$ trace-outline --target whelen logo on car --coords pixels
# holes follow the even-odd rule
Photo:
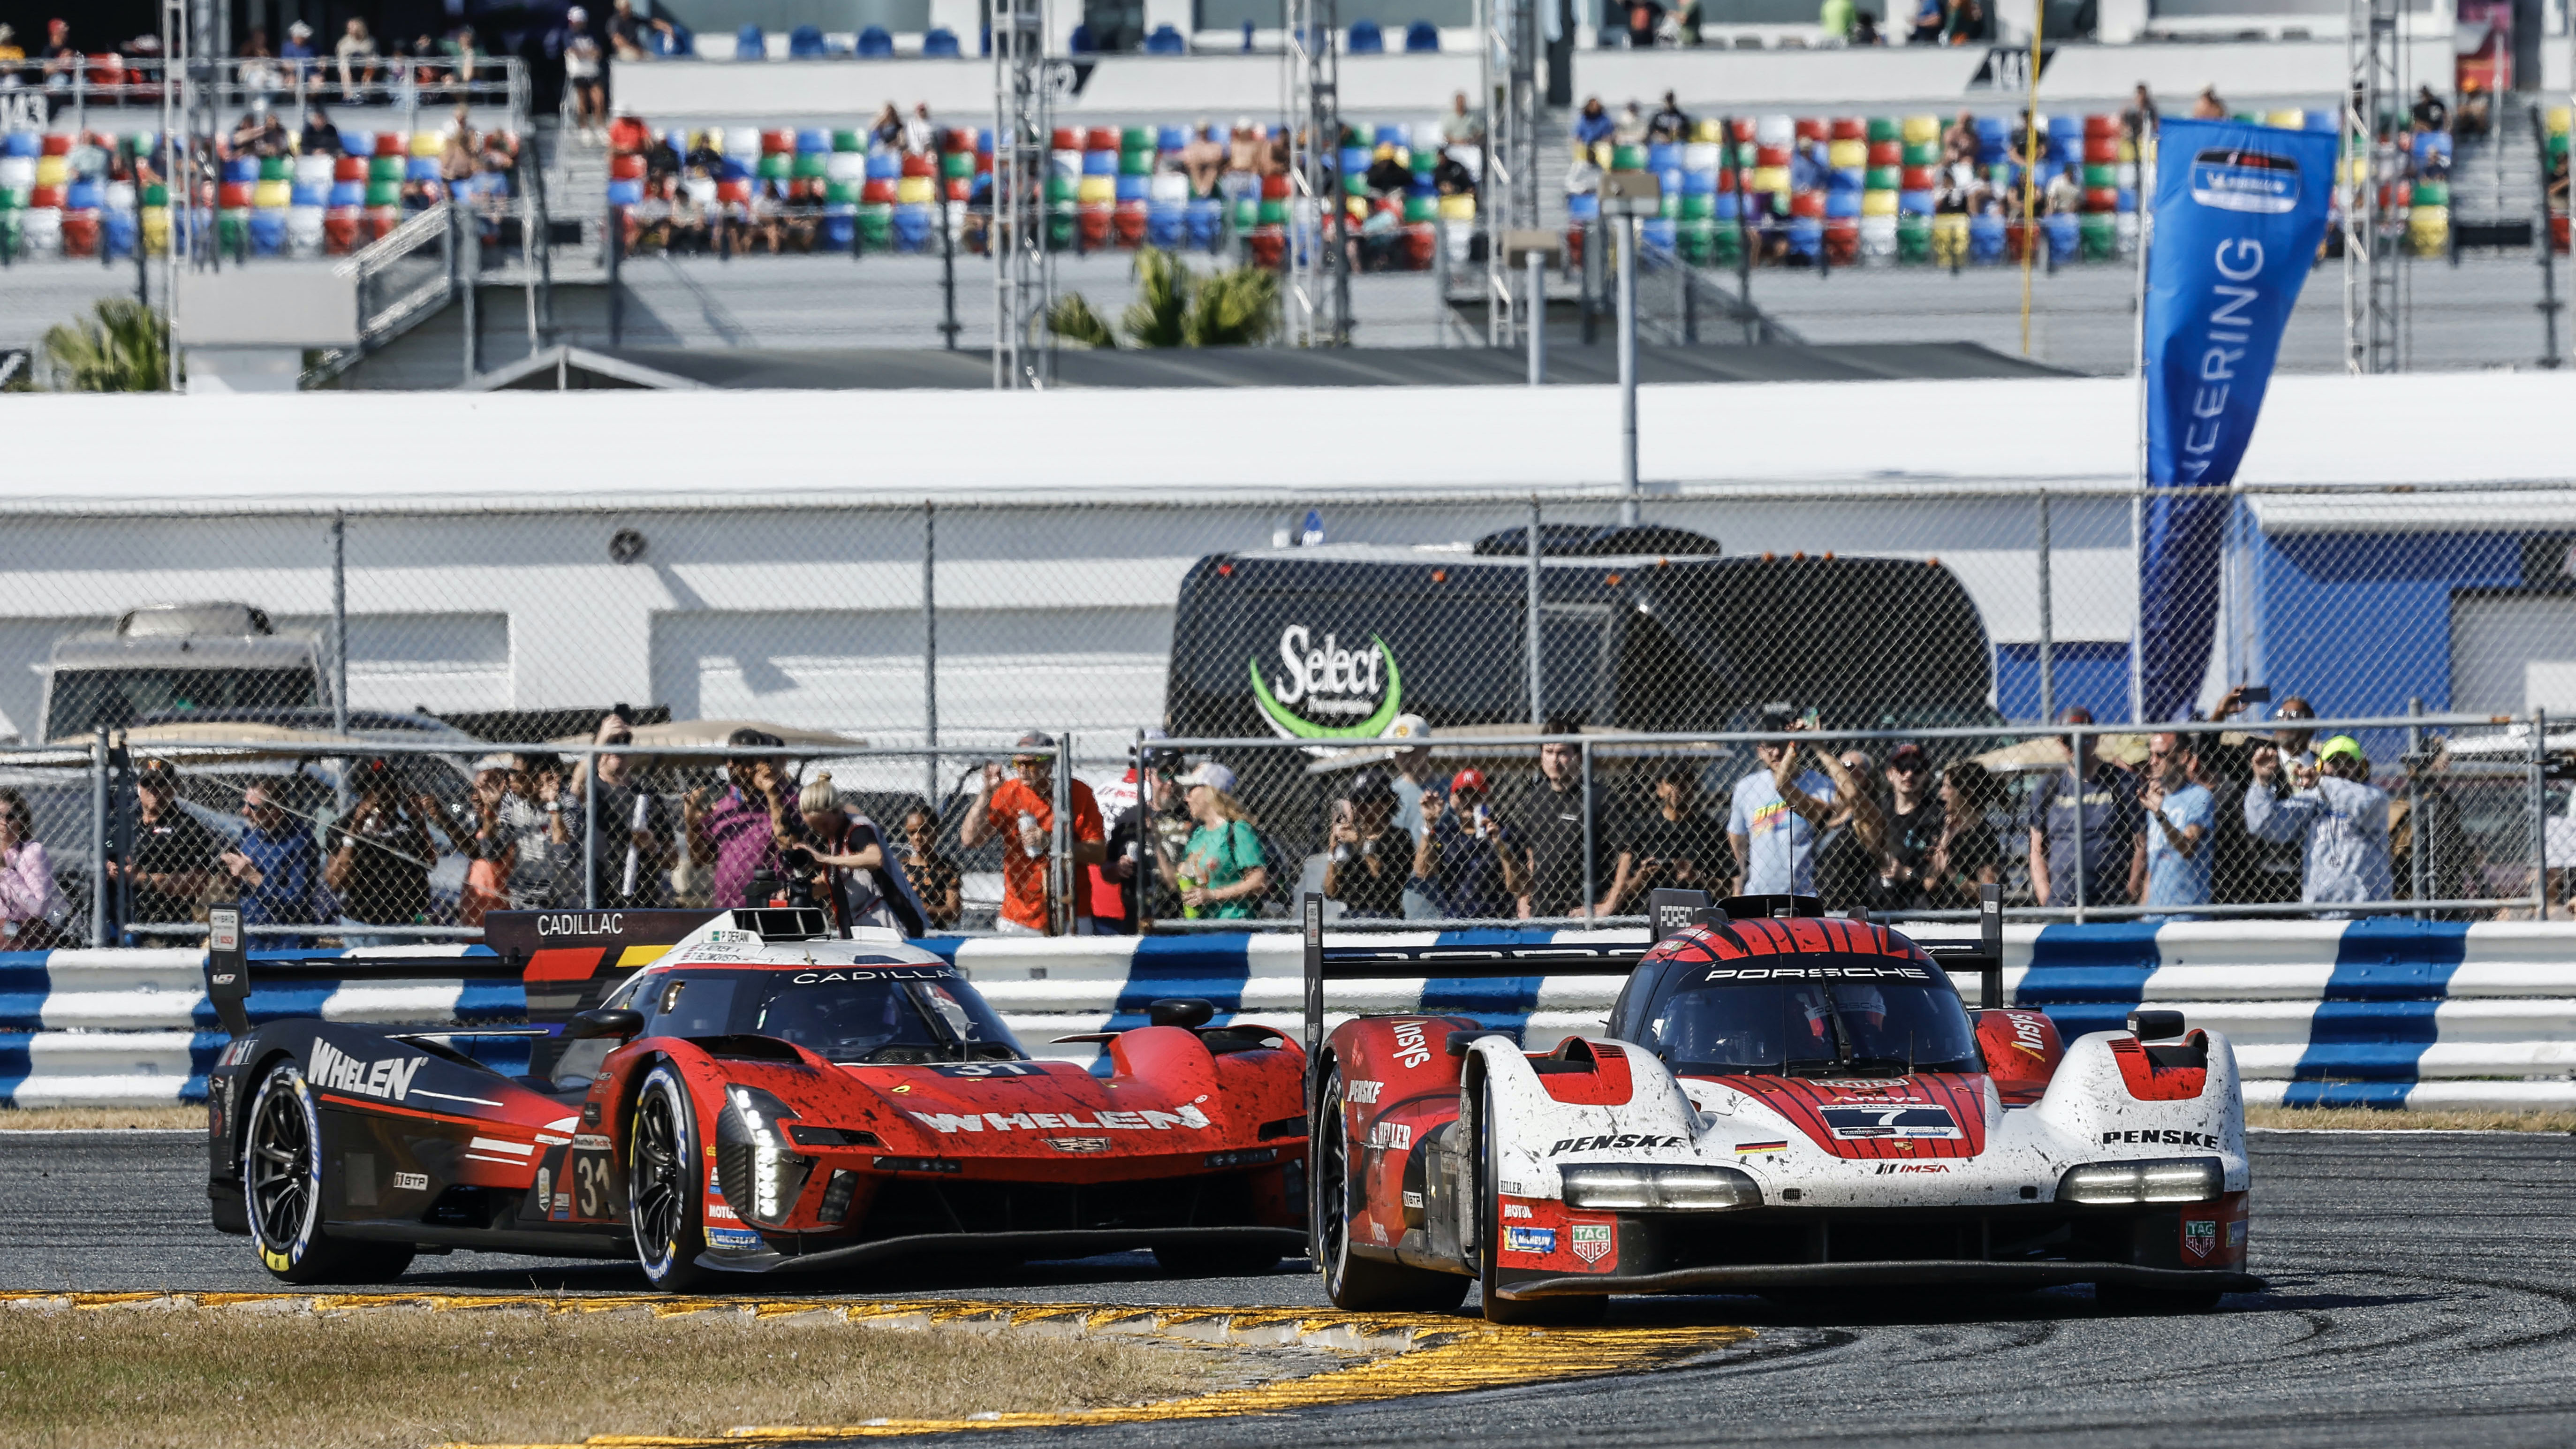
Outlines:
[[[1401,713],[1401,674],[1383,638],[1372,633],[1366,647],[1343,648],[1334,632],[1324,633],[1319,644],[1308,625],[1292,624],[1282,630],[1277,650],[1282,670],[1275,682],[1265,677],[1259,657],[1248,660],[1252,691],[1262,714],[1279,734],[1291,738],[1372,738],[1385,734]],[[1312,716],[1359,719],[1347,725],[1320,722]]]
[[[989,1123],[994,1132],[1022,1130],[1105,1129],[1166,1131],[1178,1127],[1201,1131],[1210,1125],[1209,1119],[1195,1105],[1183,1104],[1172,1112],[1145,1110],[1126,1112],[1099,1111],[1087,1119],[1080,1113],[1016,1113],[952,1114],[915,1111],[910,1114],[937,1133],[981,1133]]]
[[[389,1059],[367,1062],[359,1061],[324,1041],[315,1041],[307,1074],[316,1087],[396,1101],[405,1100],[412,1079],[427,1058]]]
[[[2189,172],[2192,200],[2211,208],[2248,213],[2283,214],[2295,209],[2302,194],[2298,166],[2292,157],[2235,147],[2217,147],[2197,152]]]

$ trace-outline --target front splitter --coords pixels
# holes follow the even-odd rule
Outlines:
[[[1570,1274],[1524,1279],[1498,1288],[1499,1297],[1511,1299],[1597,1295],[1699,1292],[1753,1292],[1767,1289],[1969,1285],[2016,1290],[2089,1282],[2177,1292],[2261,1292],[2266,1286],[2262,1279],[2240,1272],[2142,1267],[2122,1264],[2073,1262],[1996,1262],[1980,1260],[1921,1260],[1787,1265],[1736,1265],[1680,1269],[1642,1275]]]

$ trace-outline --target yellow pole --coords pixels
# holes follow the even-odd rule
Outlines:
[[[2036,93],[2041,64],[2041,44],[2046,0],[2033,0],[2034,14],[2026,92],[2026,122],[2024,179],[2021,214],[2024,226],[2024,254],[2022,266],[2021,349],[2025,356],[2030,355],[2030,324],[2033,264],[2037,247],[2034,208],[2035,179],[2038,160]]]

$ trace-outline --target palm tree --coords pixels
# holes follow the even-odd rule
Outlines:
[[[167,390],[170,380],[167,321],[159,312],[126,297],[99,300],[91,317],[49,328],[41,342],[57,389],[94,392],[138,392]]]
[[[1137,255],[1138,298],[1122,313],[1115,333],[1080,293],[1069,293],[1058,300],[1048,315],[1049,330],[1062,339],[1095,348],[1116,348],[1122,332],[1128,345],[1141,348],[1208,347],[1258,344],[1275,329],[1279,280],[1275,272],[1248,265],[1206,275],[1189,268],[1172,252],[1147,246]]]

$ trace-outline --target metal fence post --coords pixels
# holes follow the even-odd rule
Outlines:
[[[599,772],[600,758],[595,738],[584,750],[583,835],[581,858],[583,905],[586,910],[596,910],[600,904],[597,887],[597,833],[599,820],[598,797],[601,787]]]
[[[924,638],[923,662],[925,754],[925,800],[934,822],[940,817],[940,775],[937,700],[937,644],[935,588],[935,502],[923,500],[924,536],[922,563],[922,599]]]
[[[101,731],[93,739],[91,747],[91,821],[93,836],[92,858],[91,945],[95,947],[108,945],[110,891],[107,868],[109,846],[108,829],[108,758],[105,732]]]
[[[1055,761],[1052,783],[1052,845],[1048,876],[1053,892],[1050,926],[1054,935],[1072,935],[1074,930],[1074,873],[1070,811],[1070,786],[1071,744],[1069,731],[1059,729],[1056,734]]]
[[[2040,717],[2043,723],[2055,720],[2053,665],[2053,609],[2052,526],[2049,495],[2043,488],[2038,495],[2037,520],[2037,603],[2038,611],[2037,662],[2039,677]]]
[[[1535,728],[1543,728],[1545,723],[1542,670],[1542,509],[1537,496],[1533,495],[1530,503],[1527,540],[1526,613],[1526,657],[1530,723]]]
[[[2075,922],[2080,925],[2085,922],[2088,903],[2087,862],[2084,803],[2087,784],[2082,748],[2085,735],[2080,727],[2068,736],[2071,751],[2074,780],[2074,900]]]
[[[2532,711],[2532,730],[2529,769],[2529,786],[2532,817],[2532,855],[2535,871],[2533,894],[2536,920],[2546,920],[2548,911],[2547,876],[2548,871],[2545,784],[2545,761],[2546,710],[2536,707]]]
[[[2431,847],[2431,835],[2424,818],[2421,786],[2423,767],[2423,731],[2420,725],[2409,725],[2407,747],[2408,815],[2411,850],[2410,886],[2413,898],[2419,902],[2429,898],[2428,883],[2432,875],[2428,858]],[[2421,697],[2409,696],[2408,711],[2409,716],[2420,716],[2423,711]],[[2414,913],[2417,920],[2429,919],[2428,913],[2420,908]]]
[[[1148,846],[1155,814],[1154,785],[1148,766],[1148,755],[1145,732],[1139,728],[1134,737],[1132,759],[1137,787],[1137,832],[1131,847],[1132,880],[1129,886],[1133,908],[1134,934],[1140,937],[1152,934],[1151,890],[1159,878],[1159,855]],[[1113,830],[1115,821],[1104,821]]]
[[[1595,830],[1593,761],[1592,742],[1587,738],[1579,741],[1579,756],[1581,771],[1581,807],[1583,811],[1583,869],[1584,897],[1578,914],[1589,920],[1593,917],[1599,897],[1598,892]]]
[[[334,732],[345,736],[348,728],[347,609],[345,547],[346,515],[342,512],[334,514],[331,526],[331,635],[333,700],[332,705]]]

